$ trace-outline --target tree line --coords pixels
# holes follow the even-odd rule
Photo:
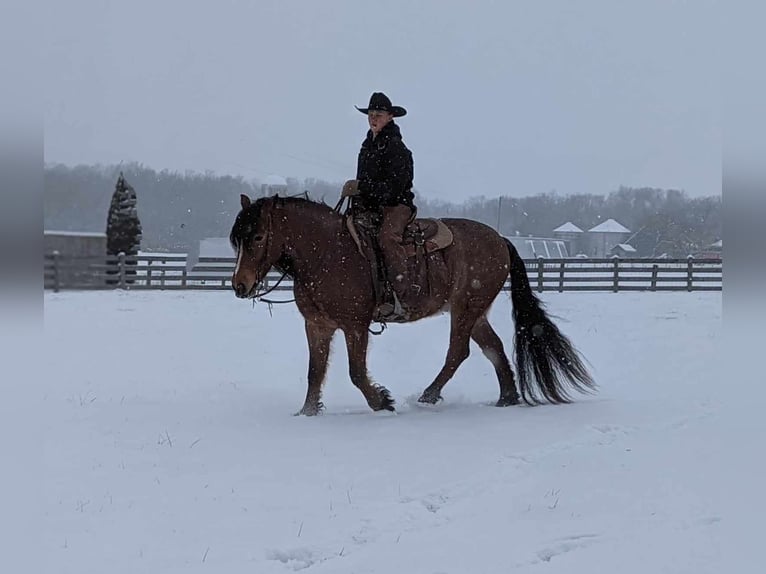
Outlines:
[[[112,194],[120,172],[136,191],[137,209],[143,229],[142,250],[183,252],[203,238],[226,236],[239,209],[239,197],[242,193],[259,198],[264,191],[258,181],[212,173],[157,171],[138,163],[118,166],[46,166],[44,172],[44,229],[79,231],[105,231]],[[664,249],[670,256],[684,256],[689,249],[702,248],[722,237],[722,198],[718,196],[694,198],[679,190],[622,187],[610,193],[569,195],[550,193],[518,197],[507,196],[500,187],[495,197],[479,196],[457,203],[415,194],[419,215],[433,217],[464,217],[484,222],[506,235],[550,237],[555,228],[569,220],[585,230],[609,218],[614,218],[632,231],[642,233],[642,238],[655,237],[671,247]],[[287,178],[287,194],[307,193],[310,197],[334,205],[339,196],[340,182]]]

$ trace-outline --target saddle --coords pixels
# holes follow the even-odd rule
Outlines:
[[[405,247],[409,257],[415,256],[419,248],[423,249],[425,253],[429,253],[440,250],[453,244],[453,233],[440,219],[424,218],[419,218],[412,221],[405,229],[402,243]],[[346,220],[347,227],[359,251],[364,257],[368,258],[367,249],[361,237],[369,235],[374,231],[375,225],[361,219],[357,222],[352,215],[347,215]]]
[[[377,241],[377,226],[374,221],[366,220],[363,216],[356,219],[350,213],[346,218],[346,225],[361,255],[369,261],[377,305],[374,320],[380,322],[407,322],[425,299],[434,296],[435,285],[442,285],[446,284],[447,270],[441,251],[453,244],[453,233],[440,219],[414,219],[405,229],[402,243],[407,254],[408,284],[398,297],[387,275],[383,257]]]
[[[451,230],[439,219],[416,219],[405,228],[402,244],[405,246],[409,257],[415,256],[418,248],[424,249],[425,253],[429,253],[443,249],[453,244],[453,235]]]

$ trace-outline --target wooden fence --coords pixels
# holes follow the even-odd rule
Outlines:
[[[525,260],[531,285],[537,292],[552,291],[721,291],[723,286],[723,268],[721,259],[615,259],[551,259]],[[235,258],[200,258],[193,266],[189,265],[185,256],[142,255],[135,257],[66,257],[54,253],[44,255],[44,288],[50,290],[122,289],[141,290],[231,290],[230,280],[235,264]],[[292,290],[292,282],[286,278],[275,290]],[[272,271],[266,278],[266,286],[275,282],[279,275]],[[507,282],[504,288],[509,289],[511,283]]]

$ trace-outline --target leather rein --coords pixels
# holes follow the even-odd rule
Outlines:
[[[279,301],[263,298],[276,289],[287,276],[287,272],[283,272],[281,276],[274,285],[270,287],[265,291],[261,293],[257,293],[253,298],[253,306],[257,302],[261,301],[268,304],[271,313],[271,306],[275,304],[283,304],[295,302],[295,298],[288,300],[279,300]],[[334,212],[341,213],[341,209],[344,202],[347,198],[342,196],[334,208]]]

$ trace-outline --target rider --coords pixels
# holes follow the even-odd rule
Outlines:
[[[355,108],[368,116],[369,130],[359,152],[356,178],[345,183],[342,190],[342,197],[354,197],[354,213],[367,214],[379,222],[379,243],[383,258],[393,288],[401,297],[407,275],[406,264],[406,252],[402,244],[403,233],[407,225],[415,216],[414,196],[412,189],[414,172],[412,154],[402,140],[400,129],[393,118],[405,116],[406,109],[392,105],[391,101],[384,93],[374,92],[371,97],[367,108]]]

